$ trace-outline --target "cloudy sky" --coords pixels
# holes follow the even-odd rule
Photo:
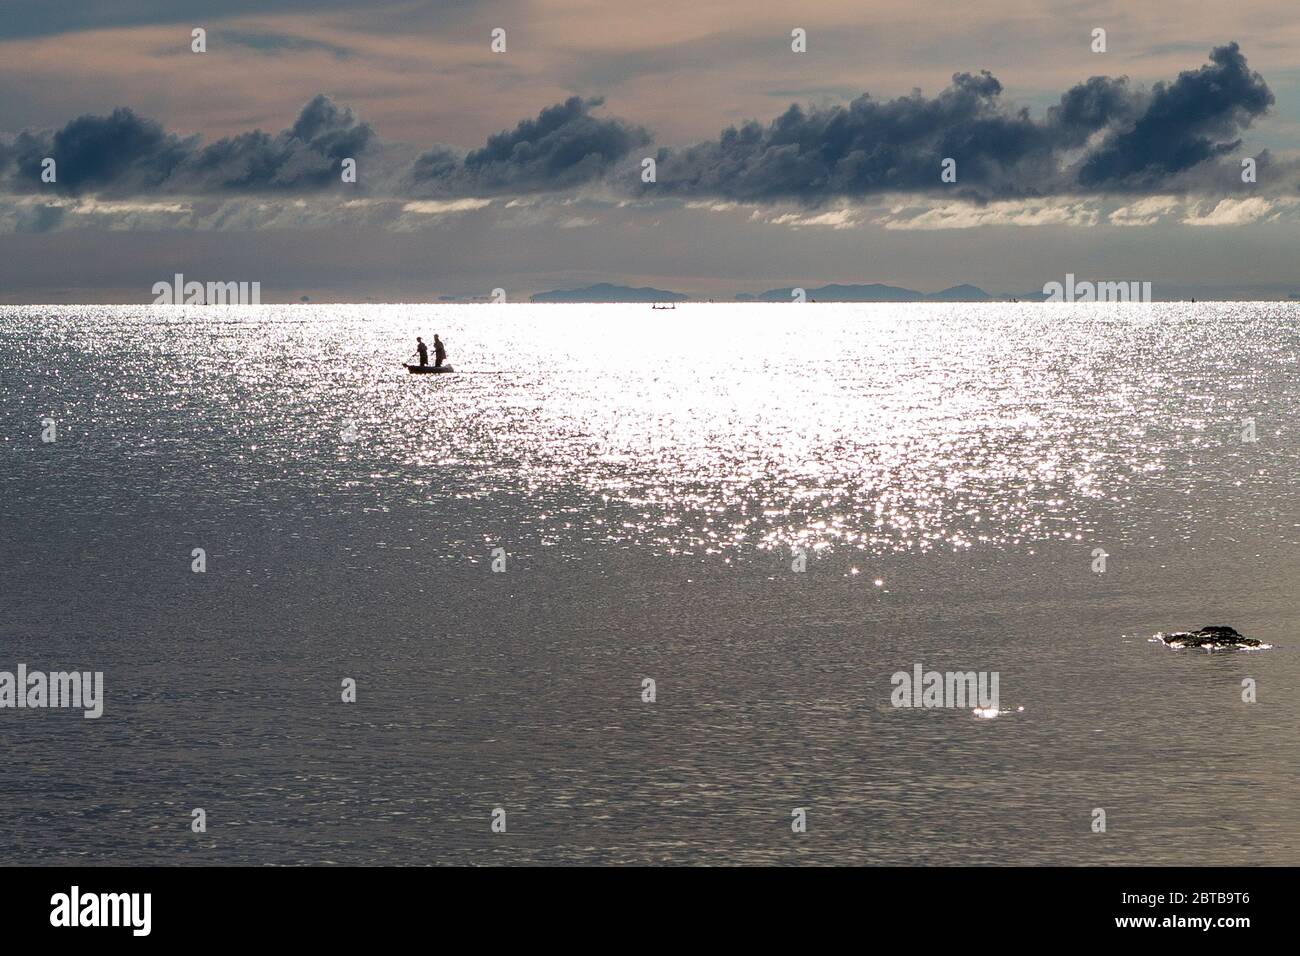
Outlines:
[[[969,281],[995,294],[1028,292],[1065,277],[1150,280],[1158,297],[1284,298],[1300,286],[1300,10],[1281,0],[1107,2],[1012,0],[982,2],[685,0],[613,5],[601,0],[374,1],[0,0],[0,302],[152,301],[152,285],[179,272],[195,280],[261,281],[264,301],[405,301],[484,297],[500,286],[510,298],[599,282],[646,285],[722,299],[784,286],[877,281],[931,291]],[[1242,159],[1255,160],[1256,182],[1243,182]],[[206,31],[206,52],[192,51],[194,29]],[[792,50],[794,29],[806,31],[806,52]],[[955,160],[955,182],[942,181],[944,159]],[[345,159],[356,160],[356,183],[342,177]],[[655,182],[642,181],[645,159],[655,160]],[[496,30],[504,30],[504,53],[492,50]]]

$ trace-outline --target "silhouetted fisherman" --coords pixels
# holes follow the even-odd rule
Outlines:
[[[421,337],[417,337],[417,352],[419,360],[419,365],[424,366],[428,365],[428,350],[427,346],[423,341]]]
[[[435,359],[434,367],[441,367],[446,358],[446,351],[444,345],[436,333],[434,337]],[[425,360],[422,357],[422,365]]]

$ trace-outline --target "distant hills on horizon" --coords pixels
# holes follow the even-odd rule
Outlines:
[[[916,290],[879,283],[864,284],[830,284],[804,290],[808,301],[827,302],[917,302],[926,301],[949,302],[967,302],[994,301],[996,297],[971,284],[962,284],[933,293],[923,293]],[[736,301],[787,302],[793,300],[794,286],[771,290],[757,295],[737,294]]]
[[[806,301],[824,303],[918,303],[1037,302],[1047,301],[1048,296],[1041,291],[992,294],[973,284],[963,283],[932,293],[876,282],[863,284],[827,284],[815,287],[804,287]],[[714,299],[651,287],[632,287],[603,282],[581,288],[552,290],[531,295],[531,303],[581,303],[594,304],[702,302],[723,301],[773,303],[793,302],[794,287],[775,288],[759,293],[737,293],[730,299]],[[1155,301],[1197,301],[1194,293],[1152,297]],[[1281,301],[1299,301],[1300,291],[1280,294]],[[1240,299],[1201,295],[1200,301],[1236,301]]]
[[[925,293],[911,289],[879,283],[863,284],[832,284],[804,288],[807,301],[832,303],[841,302],[980,302],[1005,301],[1013,298],[1029,301],[1045,298],[1041,293],[995,296],[972,284],[961,284],[933,293]],[[692,301],[692,297],[683,293],[650,287],[631,287],[608,283],[599,283],[587,287],[538,293],[531,296],[531,303],[586,303],[597,304]],[[756,294],[740,293],[733,296],[736,302],[791,302],[795,287],[783,287]]]
[[[529,300],[534,303],[610,303],[679,302],[688,301],[690,296],[680,293],[647,287],[636,288],[608,283],[599,283],[594,285],[572,290],[557,290],[535,294]]]

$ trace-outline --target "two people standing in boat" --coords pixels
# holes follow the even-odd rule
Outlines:
[[[441,367],[446,358],[446,352],[445,347],[438,335],[436,333],[434,337],[435,360],[434,367]],[[417,337],[417,352],[420,366],[428,366],[428,348],[421,337]]]

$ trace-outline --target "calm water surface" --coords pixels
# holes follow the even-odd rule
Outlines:
[[[1300,863],[1300,690],[1299,307],[1280,303],[1140,306],[685,306],[665,313],[638,306],[3,307],[0,319],[0,668],[103,670],[106,714],[0,709],[0,862],[267,863]],[[999,672],[1002,716],[890,707],[891,673],[928,669]],[[1224,623],[1276,645],[1268,652],[1205,654],[1151,645],[1153,632]],[[398,363],[438,331],[457,375],[409,377]],[[190,833],[192,808],[207,810],[208,833]],[[790,832],[793,808],[807,808],[808,833]],[[508,833],[490,832],[492,808],[506,808]],[[344,678],[358,681],[357,703],[339,700]],[[191,573],[192,549],[206,549],[207,573]],[[45,418],[58,421],[58,442],[40,441]],[[641,702],[643,678],[656,680],[657,702]],[[1107,811],[1107,833],[1089,830],[1097,807]],[[1242,702],[1243,679],[1256,681],[1258,702]],[[491,571],[495,547],[507,551],[505,574]],[[807,572],[791,571],[795,547],[807,552]]]

